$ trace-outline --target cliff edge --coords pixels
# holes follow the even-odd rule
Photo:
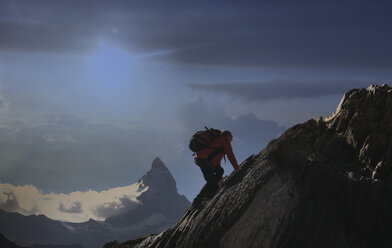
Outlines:
[[[289,129],[277,139],[270,142],[267,147],[258,154],[250,157],[241,164],[241,169],[227,177],[216,195],[200,209],[196,209],[191,206],[174,227],[162,233],[122,243],[109,243],[104,247],[160,248],[233,247],[284,247],[392,247],[392,237],[389,232],[392,222],[392,88],[385,84],[378,86],[372,85],[366,89],[354,89],[347,92],[333,115],[324,119],[310,120]]]

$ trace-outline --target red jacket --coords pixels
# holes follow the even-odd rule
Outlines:
[[[222,148],[223,152],[218,153],[215,157],[211,159],[210,163],[214,166],[220,166],[221,161],[224,155],[226,154],[234,169],[238,171],[239,167],[237,161],[234,155],[232,150],[231,141],[225,136],[220,136],[214,140],[208,145],[215,148]],[[214,150],[213,148],[209,148],[196,152],[194,157],[196,158],[207,159],[208,157]]]

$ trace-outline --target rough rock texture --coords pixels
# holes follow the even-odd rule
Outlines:
[[[158,247],[175,248],[210,247],[302,247],[392,247],[392,236],[390,231],[392,224],[392,172],[392,90],[388,85],[371,86],[367,89],[353,89],[345,94],[335,113],[326,119],[310,120],[289,129],[276,140],[271,141],[269,145],[257,155],[250,157],[242,163],[241,169],[228,177],[216,195],[200,209],[190,207],[174,228],[158,234],[120,244],[115,242],[106,245],[105,248],[120,247],[146,248]]]

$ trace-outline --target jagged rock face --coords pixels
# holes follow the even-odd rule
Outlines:
[[[367,89],[355,89],[346,93],[334,114],[326,119],[312,120],[292,127],[276,140],[271,141],[269,145],[256,156],[252,156],[241,164],[241,169],[228,177],[214,198],[204,204],[203,209],[189,208],[174,228],[159,234],[121,244],[113,243],[105,247],[174,247],[178,248],[207,247],[331,247],[392,247],[392,236],[389,231],[392,224],[392,189],[391,185],[392,127],[392,89],[386,85],[371,86]]]
[[[392,90],[387,84],[380,86],[371,86],[367,89],[355,90],[351,90],[345,94],[335,114],[327,119],[328,126],[346,138],[346,142],[354,148],[358,157],[358,161],[361,165],[362,175],[391,182],[391,162],[392,146],[391,142],[392,108]]]

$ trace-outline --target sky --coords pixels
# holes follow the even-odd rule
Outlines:
[[[159,156],[174,175],[179,193],[192,200],[204,184],[201,172],[192,160],[192,153],[187,146],[191,135],[205,126],[231,130],[234,136],[232,146],[239,162],[263,149],[271,139],[277,138],[287,128],[312,118],[325,117],[333,113],[345,91],[374,84],[391,83],[392,69],[392,28],[391,4],[386,1],[245,1],[165,0],[160,1],[10,0],[0,0],[0,208],[25,213],[46,213],[39,203],[46,195],[69,196],[77,192],[112,192],[111,189],[125,188],[136,182],[149,169],[154,158]],[[69,205],[57,204],[58,216],[52,213],[51,218],[66,218],[59,213],[68,209],[86,211],[84,218],[97,217],[78,199],[67,198]],[[105,194],[106,204],[119,203],[119,195]],[[32,201],[22,210],[15,202],[24,202],[21,197]],[[221,162],[227,176],[233,169],[229,163]]]

